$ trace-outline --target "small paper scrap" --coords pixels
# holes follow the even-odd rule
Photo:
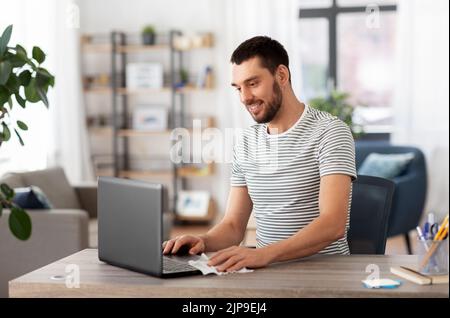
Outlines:
[[[211,266],[207,265],[207,264],[209,260],[208,256],[206,254],[202,253],[199,259],[194,261],[195,260],[191,260],[187,263],[192,266],[198,269],[202,272],[203,275],[213,274],[218,275],[224,275],[232,273],[244,273],[253,272],[253,270],[250,270],[246,268],[243,268],[237,271],[229,272],[220,272],[213,266]]]
[[[362,281],[366,288],[396,288],[401,285],[401,282],[396,280],[388,279],[370,279],[368,280],[364,280]]]

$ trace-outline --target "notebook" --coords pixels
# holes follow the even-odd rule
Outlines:
[[[423,274],[418,272],[414,269],[403,266],[397,267],[391,267],[390,269],[391,273],[401,277],[417,284],[422,285],[441,284],[449,282],[449,278],[448,274],[446,275],[429,275]]]

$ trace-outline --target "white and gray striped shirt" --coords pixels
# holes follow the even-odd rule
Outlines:
[[[327,175],[336,174],[343,174],[351,176],[352,180],[356,180],[354,141],[348,126],[336,117],[328,113],[317,110],[306,105],[301,117],[289,130],[280,134],[268,134],[266,124],[257,124],[247,128],[235,144],[231,176],[231,186],[247,186],[249,195],[253,203],[253,211],[256,221],[256,233],[257,247],[262,247],[290,237],[306,226],[319,216],[319,200],[320,178]],[[344,237],[334,242],[319,252],[329,254],[349,254],[347,239],[351,198],[350,192],[346,233]]]

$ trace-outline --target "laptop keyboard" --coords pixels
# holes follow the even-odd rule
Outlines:
[[[163,256],[163,272],[166,273],[173,273],[182,272],[193,271],[197,270],[196,268],[192,266],[187,263],[175,260],[171,258]]]

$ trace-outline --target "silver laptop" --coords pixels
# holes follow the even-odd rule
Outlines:
[[[99,177],[98,182],[98,251],[100,260],[109,264],[160,277],[175,277],[189,275],[202,274],[199,270],[189,265],[187,260],[199,258],[197,256],[162,256],[162,240],[163,226],[162,219],[166,201],[165,190],[162,184],[152,183],[141,181],[108,177]]]

